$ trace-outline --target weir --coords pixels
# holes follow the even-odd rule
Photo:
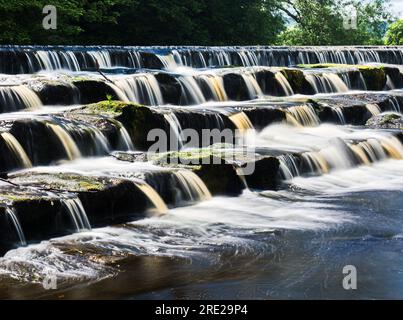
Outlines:
[[[402,137],[398,123],[403,101],[401,68],[393,65],[403,63],[402,47],[213,47],[181,47],[159,48],[135,47],[26,47],[10,46],[0,48],[0,71],[5,75],[0,81],[0,172],[5,185],[1,185],[0,212],[8,220],[0,219],[0,230],[10,230],[14,244],[0,240],[6,250],[74,232],[89,231],[93,228],[119,224],[154,215],[170,214],[168,208],[191,205],[218,196],[240,196],[246,187],[258,198],[263,190],[279,190],[295,178],[324,175],[384,161],[401,161],[403,157]],[[162,154],[148,154],[147,134],[153,129],[162,129],[177,146]],[[238,146],[234,139],[223,141],[202,140],[205,129],[233,132],[237,129],[246,136],[257,139]],[[194,129],[200,137],[199,145],[187,146],[184,135],[185,129]],[[182,164],[169,162],[176,157],[181,159],[218,160],[218,163]],[[244,165],[255,164],[255,171],[247,176]],[[251,154],[241,154],[240,147],[253,149]],[[225,154],[231,154],[233,158],[223,159]],[[45,192],[52,192],[52,197],[48,199]]]
[[[31,73],[41,70],[47,70],[68,69],[74,71],[82,70],[95,67],[96,63],[103,68],[117,67],[142,68],[155,65],[155,60],[159,61],[160,67],[168,69],[178,66],[186,66],[196,68],[201,68],[236,65],[243,66],[289,66],[301,64],[321,63],[359,64],[371,62],[398,64],[403,64],[403,55],[401,47],[274,47],[217,47],[213,48],[197,47],[179,47],[166,49],[166,54],[160,54],[157,49],[150,47],[111,47],[106,46],[90,47],[73,46],[41,47],[8,46],[0,49],[0,57],[3,62],[0,66],[0,73]]]

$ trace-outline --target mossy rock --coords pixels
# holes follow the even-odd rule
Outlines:
[[[365,68],[361,68],[359,69],[365,81],[368,90],[377,91],[381,91],[385,88],[387,80],[387,76],[385,71],[383,68],[379,67],[367,67]]]
[[[232,157],[227,154],[225,150],[217,148],[205,148],[188,151],[171,152],[150,156],[154,164],[164,167],[172,169],[178,168],[181,169],[191,170],[201,178],[213,195],[228,195],[235,196],[240,194],[244,188],[243,183],[237,174],[236,167],[225,159]]]
[[[0,255],[11,249],[18,247],[21,243],[13,219],[17,218],[27,244],[34,243],[51,238],[66,235],[74,231],[74,226],[71,218],[57,197],[48,193],[30,188],[18,187],[13,186],[11,187],[4,187],[0,188]],[[6,207],[12,208],[14,218],[12,218]]]
[[[47,190],[57,194],[61,193],[76,194],[81,201],[89,219],[91,226],[102,226],[129,221],[147,216],[152,208],[154,207],[147,195],[133,182],[125,179],[96,176],[98,177],[80,175],[76,173],[57,173],[35,172],[22,172],[10,176],[9,181],[17,185],[34,187],[40,190]]]
[[[109,185],[113,185],[115,182],[109,179],[104,179],[86,176],[70,173],[56,173],[58,174],[48,173],[27,172],[25,173],[18,173],[10,175],[10,181],[16,184],[28,186],[34,186],[38,188],[48,189],[60,191],[77,192],[81,192],[102,191]]]
[[[310,84],[306,79],[304,74],[301,70],[297,69],[283,68],[285,69],[281,69],[281,72],[287,80],[291,86],[294,92],[294,93],[307,94],[315,94],[314,90]]]
[[[107,100],[85,106],[81,109],[73,111],[76,112],[81,112],[95,114],[112,117],[122,123],[129,133],[136,148],[140,150],[148,150],[154,143],[154,141],[148,141],[147,137],[150,131],[154,129],[160,129],[165,131],[169,131],[168,124],[164,118],[163,114],[155,112],[151,108],[141,105],[133,103],[127,103],[120,101]]]
[[[403,130],[403,119],[402,115],[395,113],[385,113],[373,117],[368,120],[366,124],[366,126],[374,128],[391,129],[398,129]]]
[[[334,68],[348,67],[350,65],[343,64],[325,63],[318,63],[316,64],[298,64],[297,66],[298,68],[311,69],[333,68]]]

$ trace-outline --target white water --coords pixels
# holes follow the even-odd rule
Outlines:
[[[85,210],[80,199],[77,197],[73,197],[75,198],[61,198],[61,202],[68,212],[74,224],[77,233],[78,232],[87,230],[91,230],[91,225],[89,221]]]
[[[4,111],[0,109],[0,112],[9,111],[16,111],[20,109],[28,109],[33,110],[38,108],[43,104],[35,92],[23,85],[17,85],[15,86],[0,86],[0,107],[4,107]]]
[[[24,246],[26,245],[26,241],[24,233],[19,220],[18,215],[15,209],[7,206],[5,209],[7,214],[11,220],[19,239],[21,245]]]

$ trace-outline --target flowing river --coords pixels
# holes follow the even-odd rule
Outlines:
[[[374,299],[403,299],[403,70],[403,51],[402,47],[344,48],[299,48],[253,47],[207,48],[195,47],[155,48],[115,47],[3,47],[0,53],[0,298],[111,299]],[[240,133],[241,141],[198,139],[196,147],[188,145],[187,128],[200,135],[205,129]],[[151,154],[147,135],[152,128],[167,133],[172,143],[165,152]],[[235,158],[218,163],[177,164],[169,162],[174,158],[221,159],[229,153]],[[354,266],[357,272],[357,290],[343,288],[344,266]],[[253,164],[254,170],[248,174],[243,164]]]

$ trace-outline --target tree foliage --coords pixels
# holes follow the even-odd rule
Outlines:
[[[388,10],[388,0],[253,0],[52,0],[51,4],[57,6],[57,30],[45,30],[42,26],[43,15],[42,8],[50,2],[47,0],[0,0],[0,44],[75,44],[158,45],[268,45],[277,43],[283,45],[337,45],[360,44],[381,44],[391,16]],[[350,3],[358,10],[358,30],[344,30],[342,20]]]
[[[292,21],[291,26],[279,35],[278,42],[282,44],[293,45],[343,45],[364,44],[371,45],[382,44],[387,25],[393,18],[388,9],[389,0],[374,0],[370,2],[362,0],[319,0],[315,1],[305,0],[284,0],[279,3],[279,10],[283,11]],[[356,29],[345,28],[343,22],[346,17],[350,15],[356,9],[357,25]]]
[[[274,42],[278,33],[283,27],[283,16],[275,10],[271,10],[270,3],[278,0],[120,0],[52,0],[52,4],[57,7],[58,19],[57,30],[43,30],[42,25],[42,8],[50,2],[46,0],[0,0],[0,13],[2,17],[0,24],[0,42],[4,44],[106,44],[143,45],[150,45],[197,44],[201,45],[246,44],[265,44]]]
[[[390,45],[403,45],[403,20],[399,20],[394,23],[390,25],[386,33],[386,35],[385,44]]]

